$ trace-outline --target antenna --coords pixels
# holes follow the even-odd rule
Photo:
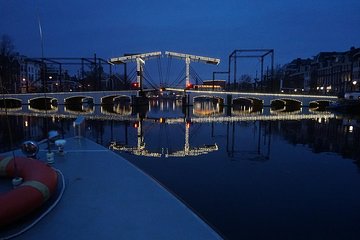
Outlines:
[[[46,73],[45,71],[46,69],[44,61],[44,44],[43,33],[40,16],[40,12],[38,6],[37,8],[37,14],[38,22],[39,32],[41,43],[41,65],[42,69],[41,76],[42,80],[44,97],[45,113],[46,116],[44,120],[45,120],[45,132],[48,133],[49,131],[48,120],[47,118],[48,114],[47,107],[48,109],[47,102],[47,94],[46,96],[47,90],[47,84]],[[48,150],[46,155],[48,164],[49,163],[53,163],[54,161],[54,153],[51,152],[49,134],[47,134],[47,148]]]

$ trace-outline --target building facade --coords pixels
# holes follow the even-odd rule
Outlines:
[[[20,92],[23,93],[32,92],[41,87],[41,62],[29,59],[27,57],[23,56],[19,56],[20,69],[19,80]]]
[[[349,51],[341,52],[321,52],[312,59],[295,59],[290,63],[285,65],[283,68],[284,75],[282,81],[281,90],[296,91],[300,90],[306,92],[326,94],[341,95],[346,92],[359,90],[360,80],[360,48],[356,48],[352,47]]]

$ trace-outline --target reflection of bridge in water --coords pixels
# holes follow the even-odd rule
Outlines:
[[[285,112],[273,111],[269,108],[261,109],[261,111],[252,112],[251,108],[245,109],[237,109],[231,108],[230,115],[227,115],[226,107],[221,107],[213,108],[213,102],[204,102],[191,108],[182,109],[184,110],[176,116],[168,117],[163,116],[152,117],[145,112],[141,114],[132,112],[132,106],[127,104],[119,104],[102,106],[87,104],[82,104],[70,107],[63,105],[55,106],[50,110],[46,111],[32,108],[28,105],[24,105],[16,109],[10,109],[6,112],[0,110],[0,114],[5,115],[42,117],[63,118],[77,118],[80,114],[87,119],[96,120],[102,120],[125,121],[134,122],[137,128],[137,142],[136,146],[130,146],[113,142],[110,147],[117,150],[126,152],[140,156],[163,157],[174,157],[197,156],[207,154],[218,150],[218,145],[214,143],[197,146],[190,146],[189,138],[191,123],[227,123],[233,125],[235,122],[248,121],[298,120],[305,119],[326,119],[335,117],[330,112],[313,112],[309,111],[306,113],[297,111],[291,112]],[[163,124],[176,124],[184,126],[184,144],[181,150],[170,150],[166,147],[160,148],[156,151],[147,149],[144,138],[143,129],[143,124],[147,122]],[[181,109],[181,104],[175,101],[151,101],[148,107],[158,107],[161,109],[166,106],[173,109]]]
[[[139,156],[154,157],[166,157],[164,158],[172,157],[178,157],[197,156],[207,154],[214,151],[218,150],[217,144],[205,145],[198,147],[191,147],[189,141],[190,130],[190,126],[189,122],[185,122],[185,131],[184,136],[185,140],[183,149],[175,151],[169,151],[169,148],[161,148],[161,152],[150,151],[146,149],[146,145],[144,139],[143,124],[143,120],[141,120],[136,124],[137,132],[137,146],[131,147],[133,146],[128,146],[124,144],[119,144],[115,142],[112,142],[109,147],[111,149],[129,153],[135,155]]]
[[[227,114],[228,111],[221,107],[211,110],[212,104],[201,104],[198,106],[184,109],[184,113],[182,115],[173,117],[156,117],[157,118],[146,117],[146,112],[150,109],[145,109],[144,113],[142,113],[144,121],[159,121],[160,118],[163,119],[164,123],[180,123],[188,121],[195,122],[223,122],[246,121],[269,120],[295,120],[308,119],[329,118],[333,118],[334,114],[329,112],[313,111],[311,109],[307,108],[290,112],[274,110],[270,108],[264,108],[260,111],[252,112],[251,108],[244,110],[238,110],[231,108],[230,114]],[[80,115],[84,116],[87,119],[110,120],[120,120],[139,121],[139,114],[135,114],[131,106],[127,105],[119,105],[97,106],[84,104],[73,107],[69,107],[62,105],[54,107],[50,110],[41,110],[32,108],[28,105],[23,105],[19,108],[7,109],[7,112],[3,109],[0,110],[0,115],[31,116],[40,117],[76,118]]]

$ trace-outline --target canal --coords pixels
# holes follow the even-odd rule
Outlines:
[[[360,239],[360,120],[355,116],[344,116],[322,112],[306,111],[309,113],[272,111],[271,109],[228,109],[217,106],[210,102],[204,102],[184,110],[177,101],[152,101],[147,109],[136,115],[130,107],[111,107],[110,114],[105,114],[100,117],[91,114],[91,108],[78,107],[67,115],[60,115],[50,112],[26,112],[20,113],[13,111],[0,115],[1,132],[0,137],[1,153],[18,147],[24,139],[40,140],[46,136],[47,129],[56,129],[66,138],[74,135],[73,122],[76,115],[81,114],[87,117],[85,135],[89,138],[113,150],[154,178],[191,208],[226,239]]]

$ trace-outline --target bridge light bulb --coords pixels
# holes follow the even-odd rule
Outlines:
[[[354,126],[350,125],[348,131],[349,129],[349,133],[352,133],[353,131],[353,127]]]

